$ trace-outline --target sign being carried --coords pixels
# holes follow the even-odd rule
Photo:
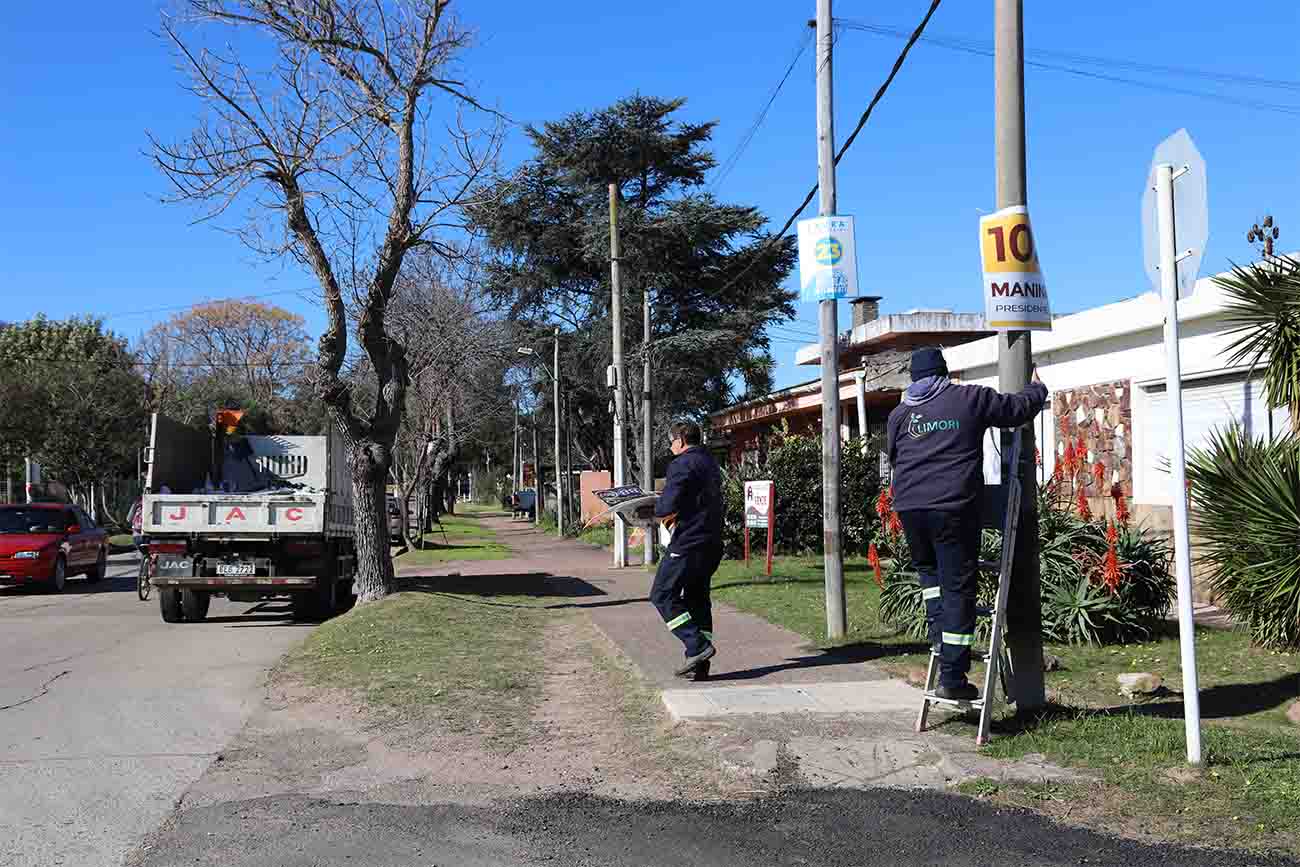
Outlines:
[[[767,554],[766,567],[767,575],[771,575],[774,538],[774,481],[747,481],[745,485],[744,516],[745,527],[744,536],[745,559],[748,565],[750,548],[750,529],[767,529]]]
[[[998,330],[1051,330],[1052,319],[1046,283],[1042,274],[1027,210],[1024,206],[1012,206],[980,218],[980,237],[986,324],[988,328]]]
[[[850,216],[825,216],[799,221],[798,226],[798,242],[801,297],[803,301],[818,301],[836,299],[858,294],[854,226],[854,218]]]

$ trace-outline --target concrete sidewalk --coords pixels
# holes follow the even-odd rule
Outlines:
[[[778,773],[778,764],[791,769],[806,784],[823,788],[887,786],[944,790],[964,780],[983,778],[1036,782],[1081,779],[1078,774],[1047,764],[1042,756],[1031,755],[1013,763],[988,759],[975,748],[973,735],[942,732],[943,710],[931,712],[935,729],[919,735],[912,731],[921,691],[876,669],[868,660],[874,657],[870,646],[819,650],[802,636],[726,605],[713,606],[718,652],[709,682],[693,683],[674,678],[673,670],[682,658],[682,649],[646,598],[653,577],[642,566],[614,569],[609,551],[540,532],[530,524],[505,517],[481,517],[516,554],[510,560],[461,562],[404,571],[403,576],[498,577],[551,596],[570,597],[550,607],[582,610],[660,693],[667,713],[677,722],[702,725],[701,735],[711,737],[720,760],[737,771],[759,777]]]
[[[451,563],[438,567],[426,567],[398,574],[458,574],[464,576],[517,575],[542,575],[580,579],[597,592],[564,605],[587,612],[599,628],[626,654],[649,682],[665,690],[686,685],[672,674],[684,655],[681,645],[665,627],[647,597],[653,576],[640,564],[622,569],[613,568],[611,553],[577,541],[557,539],[524,522],[502,517],[482,518],[517,555],[508,560]],[[713,660],[711,680],[690,688],[716,690],[732,686],[777,685],[886,680],[885,675],[866,664],[862,651],[853,649],[825,652],[809,646],[806,638],[757,617],[723,605],[714,604],[714,628],[719,655]]]

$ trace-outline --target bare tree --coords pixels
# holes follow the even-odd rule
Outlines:
[[[435,257],[422,253],[409,259],[397,286],[390,310],[390,326],[410,348],[408,359],[410,382],[407,395],[408,406],[399,432],[392,475],[400,490],[403,525],[409,529],[408,502],[413,491],[431,488],[440,493],[446,488],[448,474],[458,463],[463,449],[478,442],[498,427],[511,411],[502,386],[507,370],[517,362],[512,324],[499,316],[493,302],[483,292],[472,259],[461,260],[454,269]],[[442,497],[433,497],[435,508],[443,508]]]
[[[404,407],[409,365],[407,347],[386,326],[386,312],[406,254],[422,247],[448,257],[457,252],[442,236],[461,225],[461,210],[493,167],[500,140],[499,117],[489,131],[468,128],[461,113],[467,109],[485,111],[454,75],[454,66],[470,37],[447,10],[452,0],[187,0],[182,17],[163,17],[162,30],[191,79],[190,91],[204,103],[208,114],[186,139],[170,145],[150,135],[154,159],[174,187],[173,199],[206,204],[202,219],[219,218],[239,201],[249,206],[239,234],[253,249],[272,256],[289,255],[315,273],[328,317],[318,350],[317,391],[347,445],[356,509],[357,572],[354,585],[360,601],[381,598],[393,587],[393,570],[387,544],[384,491]],[[259,73],[247,66],[234,46],[207,47],[208,27],[224,26],[266,37],[274,48],[275,62]],[[378,385],[365,408],[342,372],[348,352],[349,303],[354,306],[356,338]]]

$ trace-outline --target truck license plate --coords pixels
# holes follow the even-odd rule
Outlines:
[[[245,562],[238,562],[234,563],[219,563],[216,567],[216,574],[219,576],[227,576],[236,577],[251,576],[255,574],[255,568],[253,563]]]

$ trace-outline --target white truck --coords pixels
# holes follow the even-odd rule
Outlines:
[[[148,469],[142,503],[142,531],[148,545],[150,583],[158,590],[162,619],[169,623],[204,620],[214,594],[236,601],[252,602],[288,595],[295,618],[320,620],[333,614],[350,595],[355,563],[353,500],[343,441],[332,428],[327,436],[226,435],[223,430],[190,427],[154,413],[146,459]]]

